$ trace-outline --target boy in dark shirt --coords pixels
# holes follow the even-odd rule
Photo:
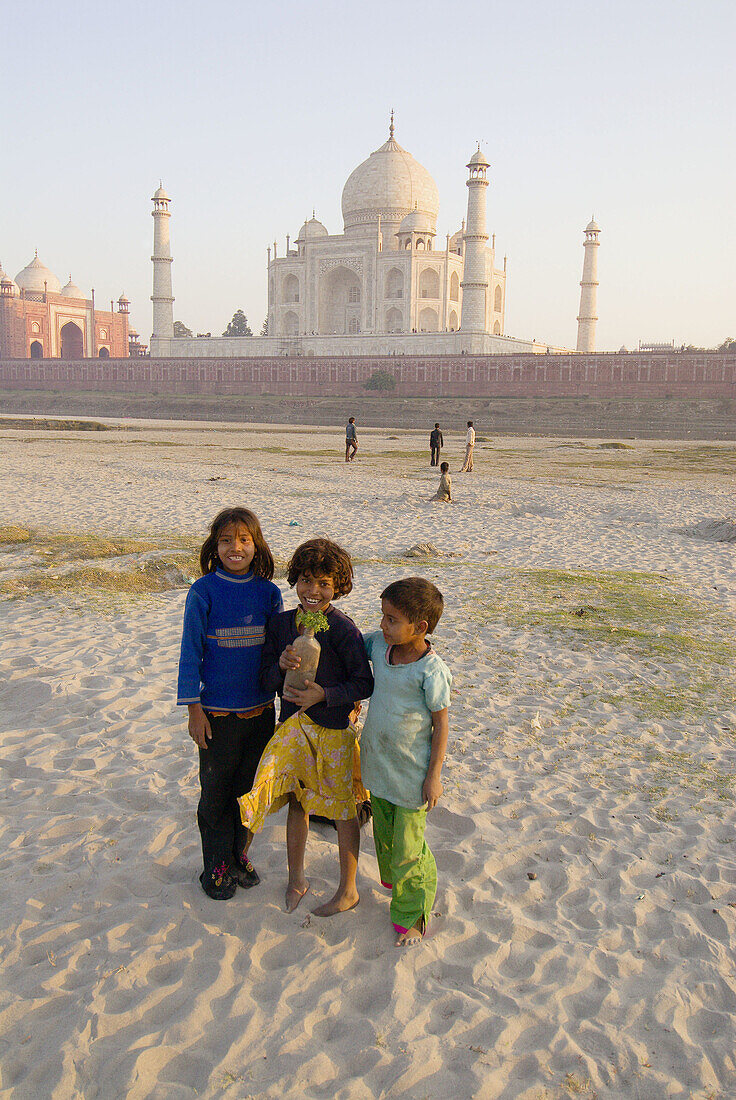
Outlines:
[[[437,466],[439,462],[440,451],[443,446],[443,438],[439,423],[435,423],[434,428],[430,434],[430,444],[431,466]]]

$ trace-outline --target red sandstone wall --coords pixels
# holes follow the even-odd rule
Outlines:
[[[263,394],[321,396],[327,391],[360,395],[374,370],[389,371],[396,379],[395,396],[540,396],[721,397],[736,398],[736,353],[664,353],[408,357],[200,359],[18,360],[0,360],[0,388],[172,393]]]

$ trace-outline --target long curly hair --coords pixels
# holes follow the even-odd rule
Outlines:
[[[315,538],[302,543],[294,552],[287,566],[287,577],[289,585],[293,587],[301,574],[308,573],[314,576],[324,575],[331,577],[334,587],[335,599],[347,594],[352,590],[353,569],[350,554],[336,543],[326,538]]]
[[[213,572],[221,565],[217,550],[218,542],[222,532],[229,524],[243,524],[249,532],[254,542],[255,552],[251,567],[253,574],[268,580],[272,579],[274,572],[274,562],[272,554],[266,542],[257,516],[249,509],[242,507],[230,507],[219,512],[212,522],[209,534],[200,551],[200,567],[203,575]]]

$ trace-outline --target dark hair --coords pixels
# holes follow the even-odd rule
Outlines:
[[[274,571],[273,557],[263,535],[258,517],[250,510],[243,507],[233,507],[224,509],[218,513],[212,522],[209,534],[200,551],[200,566],[203,575],[214,572],[220,564],[217,548],[218,542],[222,532],[228,525],[241,523],[247,528],[254,542],[255,552],[251,567],[252,572],[257,576],[268,580],[272,579]]]
[[[440,470],[442,471],[449,470],[449,462],[445,461],[443,461],[440,465]]]
[[[326,538],[314,538],[303,543],[295,550],[287,566],[287,578],[289,585],[293,587],[301,574],[309,573],[313,576],[325,575],[332,579],[336,599],[347,594],[352,590],[353,569],[350,554],[336,543]]]
[[[468,420],[467,422],[467,426],[469,427],[473,426],[473,422],[472,420]]]
[[[354,423],[355,421],[355,417],[353,416],[351,416],[348,422],[350,423]]]
[[[439,422],[435,422],[435,423],[434,427],[437,428],[441,427],[440,426]]]
[[[389,601],[415,626],[421,621],[427,621],[427,633],[432,634],[444,610],[444,602],[442,594],[432,582],[420,577],[407,577],[396,581],[387,586],[381,594],[381,598]]]

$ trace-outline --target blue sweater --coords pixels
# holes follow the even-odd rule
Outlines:
[[[306,713],[316,724],[332,729],[347,729],[349,722],[349,715],[356,701],[368,698],[373,690],[373,678],[361,634],[351,619],[333,606],[327,612],[329,630],[317,634],[321,650],[315,681],[325,690],[325,700],[307,709]],[[285,646],[294,642],[298,634],[295,609],[273,617],[267,625],[261,672],[261,687],[272,695],[275,690],[282,695],[285,674],[281,671],[278,662]],[[284,721],[299,709],[298,705],[281,698],[280,720]]]
[[[251,573],[239,578],[219,568],[193,582],[186,599],[179,669],[177,704],[201,702],[202,706],[217,710],[246,710],[271,701],[275,692],[260,688],[259,674],[266,622],[270,616],[282,611],[283,603],[280,591],[276,585]]]

